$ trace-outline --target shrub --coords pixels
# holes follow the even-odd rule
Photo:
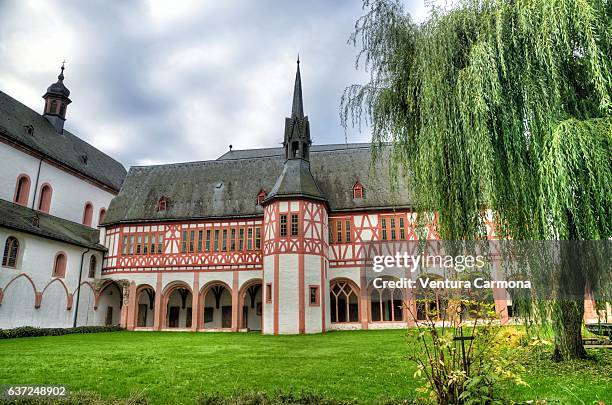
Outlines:
[[[102,332],[114,332],[124,330],[118,326],[81,326],[74,328],[39,328],[27,326],[10,329],[0,329],[0,339],[6,339],[24,337],[51,336],[57,336],[69,334],[99,333]]]

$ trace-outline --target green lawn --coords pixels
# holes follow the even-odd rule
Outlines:
[[[308,391],[339,399],[353,399],[362,402],[377,402],[384,398],[414,398],[415,388],[422,384],[413,378],[414,367],[405,357],[409,349],[405,339],[405,331],[379,331],[334,332],[321,335],[293,336],[263,336],[259,334],[221,333],[123,332],[0,340],[0,384],[67,384],[71,390],[95,391],[106,397],[127,398],[131,392],[139,391],[153,403],[191,403],[199,394],[217,392],[226,394],[251,390],[271,392],[280,391]],[[506,387],[515,398],[524,400],[544,398],[562,403],[593,403],[596,399],[612,404],[612,354],[598,351],[598,360],[560,366],[552,363],[545,357],[526,359],[531,371],[524,377],[531,387]]]

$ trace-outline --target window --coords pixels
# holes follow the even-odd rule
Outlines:
[[[331,219],[330,222],[330,243],[347,243],[351,242],[351,219]]]
[[[101,208],[99,212],[99,219],[98,224],[101,224],[103,221],[106,213],[106,209],[105,208]]]
[[[50,104],[50,110],[49,112],[54,114],[57,113],[57,106],[58,104],[56,100],[52,100]]]
[[[236,240],[235,242],[236,234],[236,228],[231,228],[230,241],[230,250],[233,251],[235,250],[236,246]]]
[[[319,286],[311,286],[313,285],[309,286],[309,300],[310,306],[318,306],[320,305],[319,292]]]
[[[96,257],[93,254],[90,258],[89,268],[89,272],[88,277],[91,278],[95,278],[96,267],[97,263]]]
[[[382,234],[381,235],[381,240],[405,240],[406,236],[405,219],[403,214],[398,215],[386,215],[382,217],[380,221]]]
[[[286,237],[287,235],[287,215],[285,214],[280,216],[280,236],[282,237]]]
[[[257,205],[261,205],[265,199],[265,198],[267,195],[267,193],[263,189],[258,193],[257,198]]]
[[[165,196],[163,196],[158,199],[157,212],[166,211],[167,207],[167,200]]]
[[[228,233],[227,229],[223,229],[222,232],[222,251],[226,251],[227,249],[227,239]]]
[[[2,266],[15,268],[16,267],[19,250],[19,242],[14,236],[9,236],[6,241],[5,244],[2,262]]]
[[[64,253],[58,253],[55,258],[52,276],[55,277],[63,278],[65,276],[66,268],[66,257]]]
[[[364,198],[364,189],[362,184],[360,183],[359,178],[357,178],[357,182],[354,184],[353,189],[353,198],[355,199],[359,199]]]
[[[39,202],[38,206],[38,210],[45,213],[49,213],[51,201],[52,193],[51,185],[45,184],[41,187],[40,194]]]
[[[382,218],[381,221],[382,236],[382,240],[387,240],[388,238],[387,220],[384,218]]]
[[[187,231],[183,231],[182,234],[181,249],[181,253],[186,253],[187,251],[188,235]]]
[[[30,180],[28,176],[23,174],[18,177],[16,187],[14,202],[25,207],[28,203],[29,194],[30,188]]]
[[[266,286],[266,303],[271,303],[272,301],[272,283],[267,283]]]
[[[214,231],[214,252],[218,252],[219,250],[219,238],[220,230],[216,229]]]
[[[332,282],[330,292],[330,302],[331,306],[330,310],[332,323],[336,323],[359,322],[359,311],[358,288],[347,281],[338,281],[336,282]]]
[[[159,232],[150,233],[128,234],[123,236],[121,246],[121,255],[131,255],[135,254],[139,255],[158,254],[162,253],[163,247],[163,233]]]
[[[209,229],[206,230],[206,234],[205,251],[208,252],[209,252],[211,247],[211,232],[213,232]]]
[[[291,217],[291,236],[298,236],[299,216],[298,214],[292,214]]]
[[[93,205],[89,202],[88,201],[85,205],[84,210],[82,224],[91,227],[92,223],[93,209]]]
[[[244,228],[240,228],[239,231],[239,250],[243,250],[244,248],[244,238],[245,234],[244,232]]]
[[[255,228],[256,235],[255,236],[255,248],[256,250],[260,250],[261,248],[261,229],[262,228],[259,227]]]
[[[197,251],[200,252],[202,252],[202,246],[203,234],[203,230],[199,230],[198,233]]]
[[[252,250],[253,248],[253,228],[251,227],[247,229],[247,250]]]

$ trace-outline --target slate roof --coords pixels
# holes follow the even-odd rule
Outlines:
[[[0,199],[0,226],[11,229],[16,230],[75,245],[102,251],[107,249],[99,243],[99,230],[95,229],[70,221],[61,218],[38,212],[11,202]],[[39,219],[39,226],[34,226],[33,219],[37,215]]]
[[[66,130],[60,135],[45,118],[0,90],[0,135],[29,149],[33,150],[82,174],[105,185],[113,190],[118,191],[121,187],[126,171],[123,165]],[[33,130],[30,135],[29,129]]]
[[[119,195],[112,200],[104,220],[105,224],[168,220],[260,216],[264,211],[256,203],[258,193],[262,189],[270,193],[283,171],[285,161],[283,148],[270,148],[253,150],[236,150],[222,156],[218,160],[151,166],[141,166],[131,167]],[[392,192],[391,181],[387,165],[389,150],[385,148],[378,163],[372,166],[369,144],[351,145],[321,145],[312,147],[310,155],[310,169],[317,186],[332,211],[409,207],[411,202],[405,177],[398,179],[398,193]],[[353,199],[352,189],[358,177],[364,188],[364,199]],[[167,197],[167,211],[158,212],[156,204],[161,196]]]
[[[322,200],[326,200],[313,177],[310,170],[310,163],[302,159],[290,159],[285,162],[282,171],[271,191],[268,194],[267,199],[277,198],[300,197],[307,197]]]

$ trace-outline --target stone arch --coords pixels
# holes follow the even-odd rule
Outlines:
[[[348,278],[340,277],[331,280],[329,292],[330,296],[330,321],[333,323],[355,323],[360,322],[360,295],[361,291],[358,285]]]
[[[34,294],[34,308],[38,308],[40,304],[41,293],[37,292],[35,284],[31,278],[25,273],[20,273],[20,274],[11,279],[5,286],[3,289],[0,289],[0,305],[2,302],[2,298],[5,296],[9,286],[16,280],[23,277],[31,284]]]
[[[238,299],[238,328],[243,329],[261,331],[263,326],[263,280],[260,278],[253,278],[243,283],[240,289]]]
[[[435,273],[426,273],[418,276],[417,281],[416,288],[414,292],[414,311],[413,315],[416,321],[435,321],[445,317],[446,307],[448,303],[443,294],[437,289],[428,290],[423,288],[419,279],[428,278],[432,280],[443,280],[443,276]]]
[[[218,280],[214,280],[207,283],[200,289],[200,316],[198,320],[198,327],[204,329],[230,329],[232,325],[233,311],[233,294],[235,293],[226,282]]]
[[[141,284],[136,288],[135,297],[136,308],[133,315],[135,328],[150,328],[154,327],[154,322],[156,311],[159,309],[155,307],[155,300],[156,290],[149,284]]]
[[[124,302],[124,289],[122,284],[115,280],[108,280],[103,282],[95,295],[94,302],[94,309],[96,312],[96,320],[98,324],[107,325],[118,325],[121,321],[121,312]],[[104,309],[103,312],[98,310],[100,307]]]
[[[399,288],[376,288],[374,285],[374,279],[368,285],[367,289],[368,303],[368,318],[369,322],[406,322],[408,313],[407,302],[408,298],[405,289]],[[399,277],[390,275],[378,277],[384,281],[400,281]]]
[[[54,283],[59,282],[63,288],[66,296],[67,307],[66,308],[67,310],[71,310],[73,302],[73,298],[71,294],[69,294],[68,289],[66,285],[62,279],[56,278],[50,281],[43,289],[41,293],[42,298],[44,298],[45,291]]]
[[[193,295],[193,291],[191,287],[188,283],[181,281],[173,281],[164,288],[162,295],[162,320],[163,324],[162,328],[175,328],[184,329],[192,327]]]
[[[0,328],[4,328],[8,329],[21,326],[46,326],[41,324],[41,319],[39,310],[41,294],[36,291],[34,284],[30,278],[25,274],[16,276],[7,283],[4,290],[0,294],[5,296],[0,307]]]

